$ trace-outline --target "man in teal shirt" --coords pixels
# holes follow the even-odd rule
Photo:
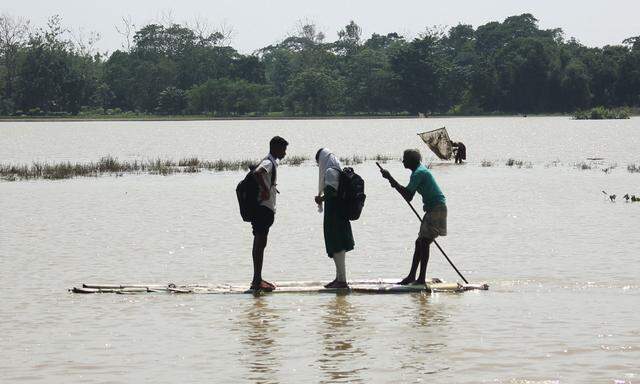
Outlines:
[[[412,171],[409,183],[406,187],[400,185],[386,170],[381,169],[382,176],[389,181],[391,186],[396,189],[409,203],[417,192],[422,196],[424,215],[415,245],[413,260],[409,274],[399,284],[403,285],[414,284],[425,285],[427,264],[429,259],[429,245],[439,236],[447,236],[447,210],[445,197],[436,182],[432,174],[421,162],[421,156],[419,150],[409,149],[404,151],[402,163],[404,167]],[[414,279],[419,265],[420,267],[419,277]]]

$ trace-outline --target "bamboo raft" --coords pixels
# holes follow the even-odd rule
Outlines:
[[[396,285],[396,279],[378,279],[372,280],[349,281],[349,289],[328,289],[323,287],[324,283],[315,281],[300,281],[276,282],[277,289],[270,292],[261,291],[257,292],[244,286],[225,284],[212,285],[208,284],[193,284],[179,285],[172,283],[163,285],[159,284],[124,284],[120,285],[108,284],[84,284],[80,287],[74,287],[68,290],[73,293],[86,294],[105,293],[128,294],[163,293],[176,294],[247,294],[266,293],[270,294],[289,293],[343,293],[378,294],[394,294],[424,292],[428,293],[435,292],[449,292],[453,293],[471,290],[488,290],[488,284],[472,284],[446,283],[438,279],[431,279],[424,285]]]

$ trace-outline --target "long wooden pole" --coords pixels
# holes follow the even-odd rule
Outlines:
[[[446,259],[453,268],[466,284],[469,284],[467,280],[465,278],[450,259],[434,238],[433,241],[434,243],[441,252]],[[422,223],[422,219],[419,214],[413,206],[410,201],[405,200],[409,206],[415,214],[419,221]],[[380,170],[384,170],[381,166],[377,161],[376,164],[380,169]]]

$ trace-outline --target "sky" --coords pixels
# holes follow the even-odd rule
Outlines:
[[[593,47],[620,43],[626,38],[640,35],[640,0],[537,0],[533,1],[515,0],[399,0],[395,1],[359,0],[282,0],[278,1],[260,0],[182,0],[178,2],[167,0],[111,0],[105,1],[77,0],[0,0],[0,13],[29,19],[34,27],[44,25],[50,16],[56,14],[61,15],[64,25],[79,35],[87,36],[92,30],[101,36],[96,46],[98,50],[111,52],[122,47],[124,38],[116,32],[116,25],[121,25],[122,18],[129,18],[138,26],[169,19],[179,23],[204,21],[215,29],[223,29],[231,33],[230,44],[240,52],[247,53],[277,42],[294,33],[301,21],[312,21],[326,36],[327,42],[337,39],[337,31],[353,20],[361,27],[365,40],[373,33],[385,34],[393,31],[410,38],[415,37],[427,27],[447,28],[462,23],[478,26],[490,21],[502,21],[506,17],[523,13],[531,13],[538,19],[540,28],[563,28],[566,38],[574,37],[583,44]]]

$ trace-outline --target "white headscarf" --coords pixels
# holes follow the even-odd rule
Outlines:
[[[337,191],[339,186],[339,179],[341,166],[335,155],[327,148],[321,149],[318,157],[319,173],[319,186],[318,195],[322,195],[325,186],[330,185]]]

